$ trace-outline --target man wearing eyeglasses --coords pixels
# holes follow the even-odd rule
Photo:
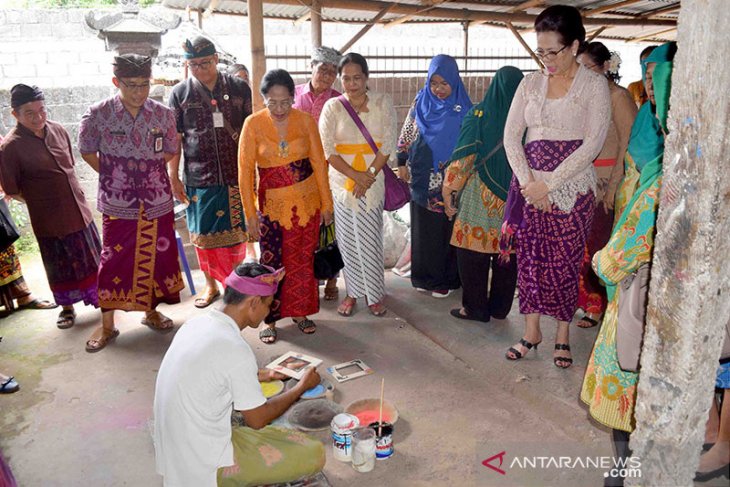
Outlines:
[[[114,58],[114,85],[119,90],[117,94],[90,107],[81,119],[79,135],[79,149],[84,159],[99,175],[98,209],[103,215],[101,261],[98,274],[98,293],[102,314],[102,326],[93,332],[86,345],[87,352],[98,352],[120,333],[114,324],[114,310],[146,312],[141,323],[159,332],[172,331],[173,321],[155,310],[159,303],[175,304],[180,302],[179,291],[184,287],[180,272],[174,229],[173,202],[166,164],[180,149],[173,111],[158,102],[149,99],[151,71],[151,58],[127,53]]]
[[[238,184],[237,152],[239,135],[245,118],[251,113],[251,91],[245,80],[217,70],[218,57],[215,46],[209,39],[199,36],[184,43],[184,54],[191,77],[177,84],[172,91],[169,104],[175,111],[177,130],[181,135],[184,157],[182,182],[179,176],[180,157],[174,157],[170,164],[169,171],[174,197],[187,204],[187,222],[192,242],[195,247],[199,262],[206,279],[205,289],[195,301],[195,306],[201,308],[208,306],[220,293],[217,282],[223,282],[237,264],[244,260],[248,238]]]

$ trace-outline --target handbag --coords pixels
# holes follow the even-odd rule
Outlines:
[[[639,360],[643,339],[648,299],[648,293],[650,273],[650,263],[643,263],[636,272],[626,277],[619,283],[620,291],[618,302],[618,311],[616,337],[617,358],[621,369],[632,372],[637,372],[639,368]]]
[[[4,200],[0,199],[0,252],[3,252],[9,248],[13,243],[19,239],[20,235],[18,228],[16,227],[10,214],[9,208]]]
[[[334,224],[320,226],[320,240],[319,247],[314,253],[314,274],[317,279],[325,280],[334,278],[340,270],[344,269],[344,263],[335,238],[334,229]]]
[[[411,198],[410,189],[408,183],[397,177],[387,163],[381,168],[384,175],[385,192],[384,207],[385,211],[394,211],[399,209],[409,202]],[[378,154],[378,148],[368,130],[348,100],[342,94],[337,98],[343,105],[360,131],[372,150],[374,154]]]

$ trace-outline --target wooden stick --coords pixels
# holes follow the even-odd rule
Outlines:
[[[381,382],[381,386],[380,407],[379,413],[378,432],[378,437],[382,436],[382,422],[383,412],[384,390],[384,377]]]

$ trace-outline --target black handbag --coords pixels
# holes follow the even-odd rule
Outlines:
[[[314,253],[314,274],[317,279],[322,280],[330,279],[334,278],[344,265],[335,237],[334,230],[334,224],[320,226],[320,242],[319,247]]]
[[[9,208],[3,199],[0,199],[0,252],[3,252],[9,248],[20,236],[18,228],[15,225],[10,214]]]

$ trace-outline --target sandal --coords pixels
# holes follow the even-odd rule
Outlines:
[[[53,302],[46,300],[35,299],[23,304],[18,304],[18,309],[28,309],[39,310],[52,309],[58,307],[59,305]]]
[[[553,359],[556,367],[563,369],[568,369],[572,364],[574,360],[570,357],[566,357],[558,356]],[[555,350],[558,351],[562,350],[570,352],[570,346],[567,344],[555,344]]]
[[[267,326],[259,332],[259,337],[262,342],[269,345],[275,343],[277,339],[277,333],[276,329]],[[267,338],[271,338],[271,340],[264,340]]]
[[[297,325],[301,332],[308,335],[316,333],[316,326],[315,322],[307,318],[302,319],[304,320],[298,321],[293,319],[293,322]]]
[[[106,330],[102,329],[102,336],[99,338],[90,338],[86,343],[86,351],[90,353],[94,353],[99,351],[103,349],[107,346],[109,342],[119,336],[120,332],[118,329],[114,328],[111,334],[107,334]]]
[[[514,347],[510,347],[505,355],[508,360],[518,360],[523,358],[523,354]],[[522,337],[518,343],[527,349],[524,355],[525,356],[533,347],[537,352],[537,348],[541,341],[534,343],[529,342]],[[512,353],[512,355],[509,354]]]
[[[141,324],[147,326],[153,330],[162,333],[166,333],[174,329],[174,324],[172,320],[164,315],[158,311],[153,312],[155,313],[146,316],[141,320]]]
[[[199,297],[194,300],[194,306],[197,308],[205,308],[209,306],[214,300],[220,296],[220,291],[216,288],[216,292],[212,294],[208,293],[204,294],[203,296]]]
[[[0,384],[0,394],[7,394],[16,392],[20,389],[19,384],[12,376],[5,381]]]
[[[383,302],[379,302],[368,306],[369,309],[371,313],[375,316],[380,316],[384,315],[387,311],[387,308],[381,303]]]
[[[345,317],[348,317],[352,315],[354,306],[356,303],[356,299],[349,296],[347,296],[341,303],[337,309],[338,314]]]
[[[593,318],[592,318],[587,314],[586,314],[577,322],[576,326],[580,327],[581,328],[590,328],[594,327],[598,325],[601,318],[597,320]],[[587,325],[584,325],[580,323],[587,323]]]
[[[339,290],[337,286],[337,282],[335,278],[327,281],[327,284],[324,289],[324,297],[325,301],[332,301],[337,299],[339,294]]]
[[[76,314],[74,310],[63,309],[59,314],[56,322],[58,329],[67,329],[73,327],[75,323]]]

